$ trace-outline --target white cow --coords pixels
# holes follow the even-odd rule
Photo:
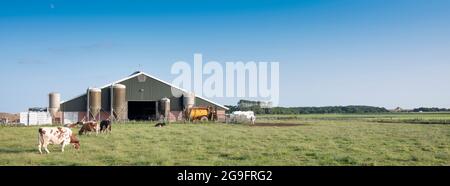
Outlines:
[[[252,124],[255,124],[256,118],[253,111],[234,111],[230,116],[230,118],[231,122],[238,123],[244,123],[248,122]]]
[[[64,147],[67,145],[72,144],[77,150],[80,148],[80,144],[78,139],[73,134],[70,128],[64,127],[42,127],[44,128],[39,128],[38,133],[39,131],[38,138],[38,144],[39,142],[38,149],[39,151],[42,155],[42,146],[46,152],[50,153],[47,147],[50,144],[58,144],[62,146],[61,151],[64,152]]]

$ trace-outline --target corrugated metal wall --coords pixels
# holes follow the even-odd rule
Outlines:
[[[111,93],[110,95],[111,90],[110,87],[106,87],[108,88],[105,88],[101,90],[102,92],[101,96],[102,96],[101,100],[102,104],[102,111],[106,112],[110,112],[111,111],[110,107],[111,107],[110,103],[111,97]]]
[[[63,111],[68,112],[75,112],[86,111],[87,103],[87,96],[85,95],[82,96],[69,101],[62,104],[60,109]]]
[[[171,110],[178,111],[182,111],[182,97],[174,97],[172,94],[172,88],[168,85],[156,80],[152,79],[153,78],[148,78],[143,82],[138,81],[138,77],[133,78],[123,82],[120,84],[124,84],[127,88],[127,100],[132,101],[158,101],[166,97],[171,100]],[[180,96],[183,92],[176,90]]]

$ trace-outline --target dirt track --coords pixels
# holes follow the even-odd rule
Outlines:
[[[254,125],[250,125],[250,126],[255,127],[288,127],[301,126],[305,124],[298,124],[282,123],[255,123]]]

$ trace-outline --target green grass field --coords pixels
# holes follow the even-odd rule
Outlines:
[[[297,126],[282,127],[270,126],[254,126],[230,124],[174,124],[161,128],[154,128],[152,123],[144,124],[114,124],[112,134],[81,136],[81,150],[77,151],[71,146],[66,147],[66,152],[61,153],[58,146],[51,146],[49,155],[40,155],[37,150],[37,127],[0,127],[0,165],[155,165],[283,165],[390,165],[450,165],[450,125],[438,124],[407,124],[409,120],[425,120],[429,121],[450,119],[450,114],[422,114],[352,115],[330,115],[264,116],[258,122],[278,124],[302,124]],[[382,120],[390,120],[401,121],[397,123],[390,122],[383,123]]]
[[[260,119],[269,120],[295,120],[299,121],[312,120],[335,120],[358,121],[364,121],[384,123],[394,123],[433,124],[450,124],[450,113],[389,113],[385,114],[316,114],[294,115],[264,115],[259,117]]]

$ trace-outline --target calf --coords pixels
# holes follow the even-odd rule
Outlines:
[[[110,120],[103,120],[102,122],[101,120],[100,127],[100,132],[107,132],[105,133],[111,132],[112,125]]]
[[[166,126],[166,123],[158,123],[154,126],[157,127],[162,127]]]
[[[49,144],[59,144],[62,146],[61,151],[64,152],[64,147],[67,145],[72,144],[77,151],[80,147],[80,144],[78,139],[73,134],[70,128],[64,127],[45,127],[43,128],[39,128],[38,133],[39,131],[38,138],[38,149],[41,155],[42,153],[42,146],[48,155],[48,153],[50,153],[47,147],[48,147]]]
[[[99,126],[97,122],[91,121],[89,122],[87,122],[83,123],[83,125],[79,131],[79,135],[87,134],[90,133],[95,132],[97,135],[99,132]]]

